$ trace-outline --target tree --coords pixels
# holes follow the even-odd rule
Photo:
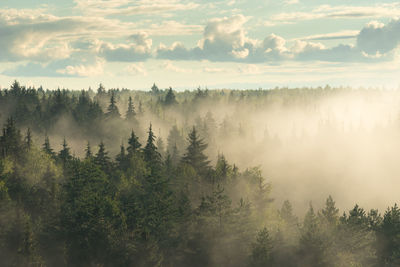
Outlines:
[[[179,155],[184,151],[185,147],[185,141],[178,129],[177,125],[175,125],[170,129],[169,134],[167,140],[167,151],[172,155],[175,148],[177,150],[177,154]]]
[[[136,115],[135,109],[133,103],[132,98],[133,97],[129,96],[128,104],[128,108],[126,114],[126,119],[130,121],[134,120]]]
[[[396,204],[392,207],[387,209],[384,215],[382,223],[378,231],[378,236],[379,258],[380,266],[399,266],[400,262],[400,210]]]
[[[159,93],[159,89],[155,83],[154,83],[152,87],[151,88],[152,93],[155,94]]]
[[[141,147],[141,145],[138,138],[135,134],[133,130],[132,129],[131,135],[128,141],[128,146],[127,150],[128,152],[128,156],[131,158],[134,154],[139,152]]]
[[[324,209],[321,210],[321,215],[324,222],[329,228],[336,227],[337,223],[338,225],[339,217],[339,210],[336,208],[335,203],[332,197],[330,196],[329,196],[326,201],[326,203]]]
[[[151,123],[149,129],[148,133],[148,137],[146,145],[144,149],[143,150],[144,156],[144,160],[148,163],[150,168],[153,170],[160,167],[161,163],[161,156],[157,149],[156,145],[154,143],[156,138],[152,130],[152,126]]]
[[[208,156],[204,155],[204,151],[208,146],[203,141],[197,134],[196,128],[194,126],[192,130],[188,136],[188,142],[189,144],[186,152],[182,159],[183,162],[193,167],[199,175],[206,175],[210,169],[209,165],[210,161],[208,161]]]
[[[69,148],[66,140],[65,138],[63,139],[62,150],[59,152],[58,157],[64,166],[66,165],[66,163],[72,159],[72,157],[70,153],[70,148]]]
[[[20,158],[23,154],[23,144],[21,135],[19,130],[16,128],[14,120],[11,116],[10,118],[7,119],[7,123],[3,129],[3,134],[0,138],[0,156],[4,157],[9,156],[15,157],[13,158],[15,159]]]
[[[43,145],[43,151],[52,157],[55,157],[55,153],[51,147],[49,139],[49,138],[46,134],[45,139],[45,141]]]
[[[27,131],[25,139],[26,147],[28,150],[31,149],[32,145],[32,137],[30,128],[28,128]]]
[[[170,87],[165,98],[164,103],[164,104],[168,106],[173,105],[177,103],[175,95],[172,88]]]
[[[317,217],[315,213],[312,205],[310,204],[309,210],[305,216],[302,228],[299,243],[299,254],[301,258],[300,266],[326,266],[325,257],[325,249],[319,226]]]
[[[257,235],[256,242],[252,244],[252,250],[250,258],[250,266],[253,267],[262,267],[271,266],[273,261],[272,255],[273,249],[273,244],[268,231],[265,227],[260,231],[259,231]]]
[[[87,145],[85,151],[85,159],[92,159],[93,155],[91,148],[90,142],[88,140]]]
[[[297,217],[293,214],[293,209],[291,203],[287,200],[285,200],[279,213],[280,217],[284,220],[287,225],[288,226],[293,228],[296,226],[297,226],[298,221]]]
[[[102,170],[107,173],[110,171],[111,163],[110,159],[104,145],[103,141],[101,141],[98,147],[99,147],[98,151],[95,156],[94,161],[101,169]]]
[[[107,110],[107,116],[111,118],[120,118],[120,114],[117,105],[116,107],[116,103],[114,91],[112,91],[111,94],[110,103]]]
[[[105,174],[99,167],[89,160],[81,163],[75,163],[71,177],[67,181],[63,188],[65,195],[61,208],[61,225],[66,241],[66,250],[68,265],[75,266],[109,266],[113,265],[122,266],[127,266],[124,262],[129,254],[128,236],[126,232],[126,224],[124,216],[120,210],[118,203],[114,198],[110,189],[110,183]]]

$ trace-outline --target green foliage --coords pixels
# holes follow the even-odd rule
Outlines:
[[[252,253],[250,258],[250,262],[249,266],[253,267],[257,267],[272,266],[272,260],[273,244],[268,232],[269,231],[265,228],[258,233],[256,240],[256,242],[252,244]]]
[[[275,208],[271,194],[272,186],[263,176],[260,167],[250,167],[242,172],[219,151],[222,142],[230,143],[234,134],[246,139],[246,124],[240,121],[241,103],[251,103],[255,110],[261,106],[273,103],[301,103],[299,99],[316,98],[336,92],[310,89],[261,91],[203,90],[180,92],[171,89],[160,91],[155,84],[150,92],[134,92],[123,89],[106,90],[101,84],[98,91],[36,90],[14,82],[10,88],[0,91],[0,105],[1,119],[10,117],[5,123],[0,139],[0,266],[227,266],[231,267],[252,266],[398,266],[400,257],[400,212],[397,205],[390,208],[381,216],[377,210],[366,211],[357,205],[353,209],[341,216],[333,198],[329,196],[321,210],[315,211],[312,205],[300,224],[290,201],[285,201],[279,211]],[[150,120],[157,123],[157,127],[171,126],[165,147],[161,138],[156,138],[150,125],[144,149],[139,141],[145,136],[138,123]],[[210,110],[225,102],[235,103],[237,110],[232,110],[232,116],[216,117]],[[84,156],[75,150],[77,139],[92,142],[106,141],[107,147],[101,142],[95,156],[88,142]],[[56,153],[51,146],[47,132],[55,140],[65,135],[61,150]],[[124,121],[120,117],[117,101],[128,107]],[[36,137],[46,140],[40,150],[35,143]],[[265,140],[271,147],[278,144],[267,135]],[[22,129],[28,129],[24,139],[16,125]],[[136,113],[133,99],[139,104]],[[212,165],[209,158],[217,160]],[[187,134],[187,143],[182,136]]]
[[[199,175],[207,175],[209,168],[209,163],[207,156],[203,153],[207,146],[203,141],[197,134],[196,128],[194,126],[188,136],[188,142],[189,144],[186,152],[181,161],[193,167]]]

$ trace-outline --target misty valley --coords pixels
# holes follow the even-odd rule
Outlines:
[[[0,244],[0,266],[152,266],[179,267],[344,266],[400,266],[400,210],[396,203],[399,199],[400,177],[400,90],[340,87],[284,88],[250,90],[216,89],[179,90],[159,88],[155,83],[146,91],[123,89],[107,89],[101,84],[95,89],[76,90],[27,87],[16,81],[8,88],[0,90]]]

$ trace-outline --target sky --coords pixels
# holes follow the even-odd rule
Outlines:
[[[266,0],[260,1],[250,0],[58,0],[0,0],[0,87],[7,88],[15,79],[27,86],[41,86],[51,89],[62,88],[77,89],[97,88],[100,82],[107,88],[122,88],[149,90],[154,82],[161,88],[171,87],[178,90],[201,88],[264,89],[277,87],[330,86],[374,87],[398,89],[400,85],[400,1],[342,0]]]

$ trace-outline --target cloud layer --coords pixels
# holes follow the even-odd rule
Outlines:
[[[0,9],[0,62],[15,62],[14,68],[4,70],[2,74],[12,76],[69,76],[81,77],[101,75],[109,62],[131,63],[123,68],[128,73],[139,75],[148,74],[141,63],[149,59],[168,60],[163,65],[164,70],[185,73],[185,69],[180,69],[174,65],[172,61],[188,61],[235,62],[251,64],[279,64],[283,62],[325,61],[330,62],[377,62],[394,60],[400,43],[400,19],[393,19],[386,24],[372,20],[359,31],[346,30],[330,33],[311,35],[288,40],[273,32],[262,38],[254,38],[248,33],[253,31],[252,17],[239,14],[226,17],[217,17],[204,22],[204,26],[177,21],[169,16],[178,12],[196,9],[200,7],[199,3],[182,0],[120,0],[114,1],[94,0],[90,1],[74,0],[75,8],[79,14],[72,16],[54,16],[47,8],[29,9]],[[296,21],[326,18],[372,17],[392,16],[400,12],[399,4],[386,4],[373,7],[352,7],[345,9],[339,6],[320,6],[307,13],[302,12],[280,13],[270,17],[271,22],[292,23]],[[128,17],[134,15],[151,16],[156,13],[163,14],[164,19],[154,21],[147,19],[133,22],[127,19],[117,19],[116,16]],[[191,46],[179,41],[181,36],[197,36],[196,44]],[[203,71],[218,73],[221,69],[210,66]],[[161,35],[167,39],[170,45],[165,45],[159,41],[155,42]],[[299,5],[298,1],[286,1],[286,5]],[[337,41],[334,45],[328,46],[325,41]],[[226,5],[236,5],[235,1]],[[344,40],[351,41],[340,44]]]

